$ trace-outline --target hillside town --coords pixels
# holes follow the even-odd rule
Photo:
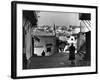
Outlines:
[[[90,45],[91,27],[91,23],[90,14],[86,13],[87,14],[78,13],[78,19],[77,17],[78,22],[76,22],[80,25],[75,25],[71,24],[65,25],[66,24],[61,25],[57,24],[58,23],[52,21],[52,24],[44,24],[40,25],[39,23],[39,19],[44,16],[40,16],[38,15],[42,13],[38,11],[23,11],[23,69],[30,69],[43,68],[47,68],[64,67],[71,67],[86,66],[90,66],[91,59],[90,58]],[[70,47],[72,46],[75,48],[74,53],[75,58],[70,60],[69,61],[70,53]],[[44,20],[45,22],[47,21],[45,20]],[[56,13],[59,14],[61,13]],[[72,64],[71,62],[72,60]]]

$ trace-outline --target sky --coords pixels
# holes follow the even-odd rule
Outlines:
[[[43,11],[45,12],[41,11],[39,11],[41,12],[37,14],[41,17],[38,18],[38,24],[39,26],[46,25],[54,25],[54,24],[59,25],[70,26],[68,25],[79,26],[80,25],[79,20],[79,14],[77,13],[73,13],[65,12],[67,13],[61,12],[47,12]]]

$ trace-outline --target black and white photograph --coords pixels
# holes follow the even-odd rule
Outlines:
[[[12,53],[12,78],[18,78],[41,77],[70,75],[89,74],[97,73],[97,22],[97,8],[96,6],[76,5],[54,4],[45,3],[19,2],[15,2],[17,1],[13,2],[12,3]]]
[[[43,11],[35,11],[23,10],[23,65],[23,69],[34,69],[45,68],[49,68],[68,67],[78,67],[87,66],[91,66],[91,54],[90,50],[91,34],[91,14],[89,13],[81,13],[59,12],[55,12],[47,11],[49,12]]]

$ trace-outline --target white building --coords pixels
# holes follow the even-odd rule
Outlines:
[[[44,32],[40,33],[42,32],[36,33],[38,32],[33,32],[33,38],[34,36],[38,38],[38,40],[35,40],[34,38],[34,54],[36,54],[38,56],[42,56],[42,52],[44,51],[45,52],[45,56],[47,56],[51,55],[55,53],[57,53],[56,40],[56,36],[55,35]]]

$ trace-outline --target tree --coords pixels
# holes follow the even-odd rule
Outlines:
[[[28,20],[32,26],[30,27],[37,25],[37,15],[35,11],[28,11],[24,10],[23,13],[23,17],[26,21],[24,22],[27,23]],[[27,24],[25,24],[25,25],[26,25]]]

